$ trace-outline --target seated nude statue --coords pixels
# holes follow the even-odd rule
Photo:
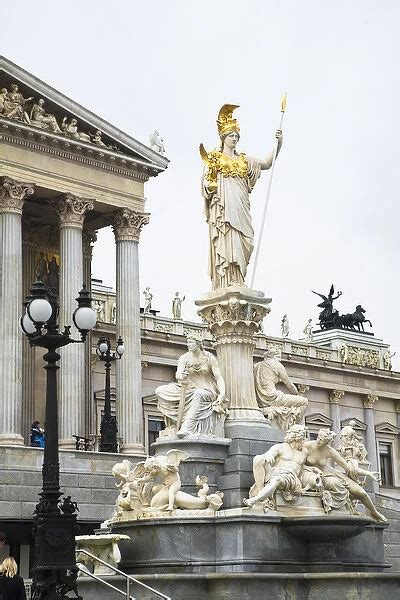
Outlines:
[[[253,463],[253,470],[255,482],[250,491],[250,497],[243,500],[246,506],[251,507],[258,502],[262,502],[273,496],[279,490],[285,500],[290,501],[296,500],[302,491],[301,474],[302,469],[307,457],[307,451],[305,447],[306,429],[303,425],[291,425],[286,434],[283,443],[275,444],[263,455],[255,456]]]
[[[376,481],[379,476],[377,472],[365,470],[349,462],[334,448],[330,445],[336,434],[328,429],[319,429],[317,440],[304,442],[308,453],[302,475],[302,484],[305,490],[315,488],[315,474],[310,473],[311,466],[321,478],[324,489],[330,492],[332,508],[339,508],[348,504],[347,497],[358,500],[367,508],[375,520],[384,522],[388,520],[377,510],[368,494],[357,481],[357,477],[369,477]],[[331,461],[343,469],[344,473],[329,465]]]
[[[264,415],[271,420],[275,420],[278,427],[284,430],[288,430],[290,426],[301,420],[308,404],[307,398],[300,396],[296,387],[289,378],[284,367],[280,362],[278,358],[278,354],[275,349],[271,349],[264,353],[264,360],[254,366],[254,377],[255,387],[258,403]],[[283,383],[291,393],[287,394],[275,388],[279,381]]]

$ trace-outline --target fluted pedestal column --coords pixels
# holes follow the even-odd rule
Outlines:
[[[364,412],[364,421],[367,426],[366,433],[366,447],[368,455],[368,460],[371,464],[371,470],[375,471],[379,471],[378,465],[377,448],[375,431],[374,408],[374,403],[378,400],[378,396],[373,394],[366,395],[363,400]],[[379,489],[378,483],[372,482],[373,491],[377,492]]]
[[[22,314],[22,244],[21,221],[23,204],[26,197],[33,193],[33,185],[17,182],[6,177],[0,180],[0,334],[0,373],[1,391],[0,414],[0,445],[7,445],[14,444],[23,445],[24,441],[21,432],[22,376],[22,334],[19,328],[19,319]]]
[[[56,202],[55,208],[59,216],[60,224],[60,286],[59,290],[60,310],[60,329],[69,324],[74,338],[79,339],[80,335],[73,324],[72,315],[77,306],[75,300],[84,283],[83,274],[82,231],[85,214],[94,207],[93,203],[67,193]],[[59,376],[60,407],[59,416],[60,441],[59,447],[69,449],[75,448],[75,442],[74,435],[84,435],[85,429],[84,419],[85,413],[85,349],[83,344],[71,344],[61,350],[61,358]]]
[[[28,446],[30,443],[30,429],[32,422],[36,419],[35,410],[35,348],[31,348],[27,338],[24,334],[22,341],[22,430],[21,432]],[[23,274],[22,295],[25,300],[35,279],[35,247],[32,241],[25,241],[22,247],[22,270]]]
[[[229,408],[230,413],[227,421],[265,421],[256,399],[254,383],[253,366],[253,353],[255,345],[255,335],[260,329],[263,318],[269,311],[268,305],[272,300],[265,298],[264,293],[239,286],[234,286],[211,292],[195,303],[199,308],[198,313],[209,326],[210,331],[214,337],[218,363],[226,384],[226,394],[230,401]]]
[[[340,438],[339,436],[341,429],[340,400],[344,395],[344,391],[338,390],[331,390],[329,395],[330,407],[330,414],[332,421],[332,430],[337,434],[333,442],[334,447],[338,448],[340,444]]]
[[[113,227],[116,241],[116,304],[117,308],[116,323],[116,334],[124,339],[125,353],[121,361],[116,361],[116,393],[118,433],[123,439],[121,453],[144,455],[143,409],[142,405],[141,372],[140,319],[140,297],[138,247],[141,228],[149,221],[148,215],[128,209],[122,209],[115,214]]]
[[[95,408],[93,394],[92,357],[92,335],[90,331],[87,338],[87,343],[84,345],[85,349],[85,437],[96,434],[95,425],[96,421],[95,416]],[[93,245],[97,238],[97,232],[93,230],[84,230],[82,240],[83,244],[82,248],[83,252],[83,281],[88,289],[91,293],[91,268]]]

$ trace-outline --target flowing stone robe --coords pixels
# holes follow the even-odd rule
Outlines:
[[[294,385],[290,380],[283,365],[277,360],[270,357],[255,365],[254,370],[254,376],[256,393],[259,405],[263,413],[267,418],[276,420],[278,425],[281,429],[286,430],[292,425],[301,419],[308,404],[308,399],[300,395],[286,394],[275,387],[279,382],[283,382],[290,390],[297,391]]]
[[[222,432],[216,431],[218,421],[223,420],[214,410],[213,405],[218,395],[217,383],[212,371],[212,361],[216,361],[215,356],[204,350],[199,360],[194,360],[192,354],[188,352],[181,356],[178,362],[177,375],[188,373],[187,385],[184,402],[184,409],[182,425],[179,431],[187,435],[207,436],[214,435],[223,435]],[[173,382],[156,388],[156,395],[158,399],[158,408],[164,416],[167,428],[175,430],[176,426],[179,406],[182,390],[181,384]]]
[[[260,161],[254,158],[240,155],[236,160],[221,154],[221,158],[228,166],[233,164],[233,170],[239,159],[247,161],[247,173],[246,177],[238,176],[225,176],[220,169],[217,174],[217,189],[211,189],[205,175],[203,179],[202,193],[205,200],[206,219],[209,226],[209,274],[211,278],[213,290],[236,284],[243,285],[254,244],[254,231],[252,225],[249,196],[261,172]]]

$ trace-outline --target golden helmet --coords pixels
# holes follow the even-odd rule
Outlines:
[[[240,128],[238,123],[236,119],[232,118],[234,110],[240,106],[237,105],[224,104],[219,111],[217,120],[218,132],[221,138],[232,132],[240,133]]]

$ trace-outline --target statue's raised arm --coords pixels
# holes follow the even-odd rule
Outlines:
[[[202,182],[202,193],[205,200],[206,219],[209,226],[209,272],[214,290],[234,285],[244,286],[247,269],[254,246],[254,233],[250,210],[250,194],[262,170],[268,169],[272,166],[275,150],[264,161],[236,151],[240,129],[237,120],[233,118],[233,111],[239,106],[226,104],[220,108],[217,121],[218,131],[221,142],[220,148],[209,152],[200,144],[200,153],[205,165],[205,171]],[[280,129],[275,133],[278,141],[277,150],[278,154],[282,144],[282,133]]]

